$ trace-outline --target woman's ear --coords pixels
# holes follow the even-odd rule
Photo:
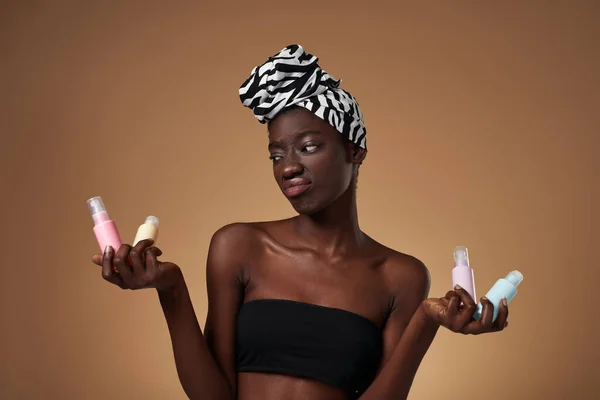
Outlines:
[[[352,163],[360,165],[364,160],[366,156],[367,152],[366,149],[363,148],[357,145],[352,143],[351,148],[351,159]]]

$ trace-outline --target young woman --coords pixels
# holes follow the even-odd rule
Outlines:
[[[507,324],[508,308],[504,300],[496,322],[492,323],[493,305],[484,298],[482,318],[478,321],[471,319],[477,304],[464,289],[457,287],[441,298],[428,298],[430,282],[427,268],[417,258],[389,249],[360,230],[356,202],[356,185],[359,168],[366,155],[366,133],[357,101],[317,64],[317,58],[305,52],[301,46],[292,44],[256,68],[239,90],[242,103],[252,110],[259,122],[268,123],[269,149],[275,180],[298,214],[292,218],[279,221],[231,224],[220,229],[212,236],[207,263],[208,313],[204,333],[199,326],[180,267],[173,263],[156,259],[163,253],[148,240],[134,246],[124,245],[93,256],[93,262],[102,266],[102,278],[124,289],[156,288],[171,336],[177,371],[184,390],[191,399],[268,400],[295,399],[406,399],[419,365],[440,326],[464,334],[478,334],[503,330]]]

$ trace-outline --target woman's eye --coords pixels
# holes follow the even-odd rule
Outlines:
[[[315,145],[306,145],[305,147],[304,145],[304,150],[308,152],[313,152],[311,151],[317,150],[315,149],[319,146]]]
[[[279,161],[282,157],[277,155],[273,155],[268,158],[270,159],[274,162]]]

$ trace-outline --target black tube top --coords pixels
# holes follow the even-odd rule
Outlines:
[[[313,379],[344,390],[353,398],[363,393],[374,378],[382,356],[382,332],[373,322],[362,316],[345,310],[289,300],[265,299],[250,301],[242,306],[237,319],[236,336],[236,371],[241,372],[260,372],[281,374]]]

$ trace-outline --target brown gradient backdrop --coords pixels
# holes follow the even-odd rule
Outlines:
[[[168,332],[154,291],[125,292],[104,282],[89,258],[98,250],[85,200],[101,194],[125,241],[131,241],[137,227],[149,213],[161,218],[159,247],[183,269],[202,325],[206,314],[205,259],[211,233],[228,222],[284,218],[294,213],[272,180],[265,128],[240,104],[236,91],[253,67],[289,43],[302,43],[360,102],[369,132],[369,154],[361,172],[358,196],[362,228],[387,245],[421,258],[432,271],[432,296],[442,296],[451,287],[452,247],[463,244],[470,248],[479,295],[510,270],[519,268],[526,277],[512,305],[509,330],[501,334],[467,337],[441,330],[416,377],[410,399],[591,399],[598,388],[598,262],[592,253],[598,246],[599,59],[598,52],[600,9],[595,2],[542,2],[525,6],[515,2],[492,6],[474,2],[430,2],[427,6],[375,4],[249,3],[203,6],[110,2],[13,2],[0,8],[1,50],[2,240],[0,397],[4,399],[184,399],[173,362]]]

